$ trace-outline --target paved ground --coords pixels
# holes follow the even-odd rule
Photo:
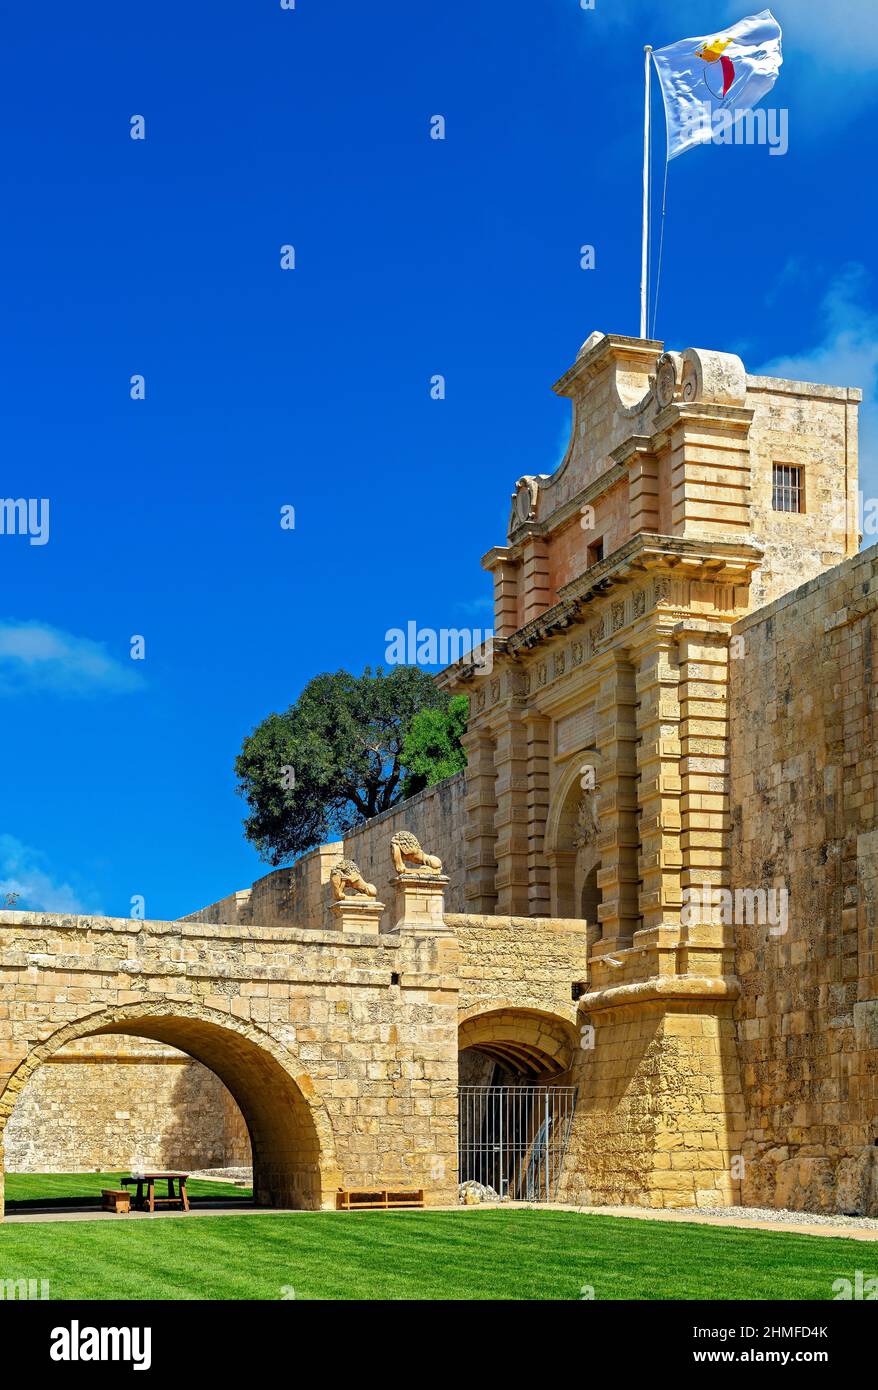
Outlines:
[[[687,1211],[656,1210],[636,1207],[582,1207],[560,1204],[550,1204],[551,1209],[621,1218],[788,1232],[823,1237],[839,1237],[867,1241],[878,1241],[878,1230],[874,1222],[856,1218],[834,1218],[846,1224],[818,1223],[809,1219],[809,1214],[784,1212],[765,1218],[737,1216],[733,1207],[722,1214]],[[249,1215],[269,1216],[282,1214],[281,1209],[258,1207],[242,1203],[232,1204],[200,1203],[188,1213],[174,1210],[153,1213],[134,1211],[123,1217],[95,1208],[60,1209],[50,1208],[7,1214],[6,1221],[12,1223],[58,1221],[130,1221],[178,1219],[186,1217]],[[475,1211],[503,1207],[528,1208],[528,1203],[485,1203],[480,1206],[432,1208],[462,1215]],[[404,1218],[407,1212],[399,1211],[400,1218]],[[544,1203],[538,1209],[546,1209]]]
[[[50,1207],[7,1212],[5,1222],[10,1224],[17,1223],[59,1221],[130,1221],[176,1219],[187,1217],[230,1215],[277,1214],[278,1209],[258,1207],[246,1203],[226,1204],[219,1202],[215,1204],[201,1203],[191,1208],[189,1214],[179,1210],[163,1210],[152,1213],[133,1210],[124,1217],[104,1210],[100,1207],[54,1208]]]

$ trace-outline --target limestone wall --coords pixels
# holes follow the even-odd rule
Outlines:
[[[569,1066],[577,1014],[570,987],[585,971],[585,932],[583,923],[452,917],[450,930],[409,929],[371,934],[71,917],[0,911],[0,1132],[6,1124],[12,1151],[27,1163],[25,1129],[42,1074],[49,1136],[63,1120],[57,1078],[94,1067],[99,1054],[119,1056],[118,1033],[136,1037],[131,1061],[106,1069],[114,1075],[144,1066],[183,1077],[179,1064],[143,1048],[143,1038],[197,1057],[225,1082],[246,1116],[253,1143],[257,1200],[278,1205],[332,1205],[336,1186],[396,1185],[425,1188],[430,1204],[456,1198],[458,1029],[460,1020],[502,1014],[502,1024],[470,1035],[471,1044],[510,1032],[558,1066]],[[114,1143],[112,1167],[132,1161],[133,1129],[142,1123],[144,1145],[157,1135],[156,1118],[112,1097],[109,1104],[130,1114],[132,1125],[116,1132],[95,1130],[97,1141]],[[192,1107],[187,1131],[209,1102],[181,1082],[180,1102]],[[67,1097],[68,1117],[80,1124],[95,1092]],[[66,1048],[67,1062],[50,1061]]]
[[[291,865],[274,870],[256,880],[251,888],[238,891],[180,919],[184,921],[238,925],[284,925],[331,929],[329,877],[333,866],[344,853],[343,842],[337,841],[314,849]]]
[[[23,1090],[4,1135],[6,1168],[15,1172],[73,1172],[129,1170],[142,1166],[191,1169],[250,1164],[250,1148],[245,1123],[230,1093],[210,1070],[175,1049],[117,1036],[83,1039],[66,1047],[35,1072]]]
[[[575,1023],[578,1008],[572,996],[572,986],[587,977],[587,925],[581,920],[542,919],[446,914],[446,923],[456,933],[460,950],[459,972],[462,1016],[481,1010],[498,1008],[506,1005],[542,1009]]]
[[[367,881],[376,884],[379,900],[387,905],[384,927],[393,926],[394,896],[392,881],[395,875],[390,854],[390,841],[397,830],[408,829],[417,837],[424,849],[442,859],[444,872],[450,879],[445,895],[445,912],[462,912],[465,906],[464,893],[465,809],[466,779],[463,771],[413,797],[352,831],[344,840],[344,853],[357,862]]]
[[[198,1063],[166,1049],[143,1050],[145,1045],[121,1038],[113,1048],[86,1041],[56,1055],[50,1067],[39,1068],[28,1086],[6,1134],[7,1165],[11,1171],[73,1171],[130,1166],[132,1144],[144,1160],[165,1167],[235,1166],[250,1162],[246,1126],[222,1083]],[[247,926],[304,928],[320,932],[337,930],[330,913],[329,872],[344,853],[357,860],[387,906],[382,926],[389,929],[396,919],[389,840],[398,828],[410,828],[428,850],[442,857],[449,875],[448,907],[463,907],[463,835],[465,779],[460,773],[355,830],[346,842],[334,842],[315,849],[295,863],[262,876],[248,889],[240,890],[180,920],[186,922]],[[99,1064],[84,1059],[91,1047]]]
[[[466,781],[462,771],[356,828],[343,840],[317,847],[291,865],[271,871],[253,883],[252,888],[238,891],[179,920],[265,926],[277,925],[333,930],[329,877],[334,864],[344,855],[357,861],[367,881],[376,884],[379,900],[387,905],[383,928],[393,926],[395,909],[390,841],[398,829],[410,829],[427,851],[440,857],[450,881],[446,893],[446,911],[464,910],[464,840]]]
[[[231,925],[242,924],[249,920],[249,902],[251,890],[245,889],[233,893],[181,918],[182,921],[220,922]]]
[[[430,1202],[448,1202],[456,1192],[457,945],[451,933],[438,940],[393,934],[372,937],[304,930],[67,917],[38,913],[0,912],[0,1090],[0,1130],[13,1113],[23,1087],[59,1047],[103,1031],[133,1033],[193,1054],[221,1076],[245,1113],[253,1142],[256,1200],[269,1205],[333,1205],[336,1186],[395,1185],[426,1188]]]
[[[774,933],[763,924],[737,924],[737,971],[742,991],[737,1013],[746,1124],[742,1197],[745,1202],[817,1210],[878,1212],[878,940],[876,936],[876,784],[875,723],[878,704],[878,550],[873,547],[739,623],[733,631],[744,643],[731,672],[732,882],[740,888],[787,888],[789,895],[787,930]]]
[[[755,609],[789,592],[792,587],[855,554],[857,547],[856,495],[858,448],[858,407],[862,392],[854,388],[812,385],[773,378],[747,377],[747,404],[755,411],[750,437],[749,470],[750,524],[766,555],[752,582],[751,606]],[[772,505],[772,464],[788,464],[801,469],[804,492],[803,510],[798,513],[775,511]]]

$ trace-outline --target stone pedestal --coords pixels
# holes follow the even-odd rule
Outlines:
[[[451,933],[444,921],[444,891],[450,880],[447,875],[411,872],[398,875],[394,881],[396,894],[396,922],[394,930],[426,934]]]
[[[348,933],[375,934],[379,933],[381,917],[386,906],[375,898],[350,896],[333,902],[331,908],[334,924],[340,931]]]

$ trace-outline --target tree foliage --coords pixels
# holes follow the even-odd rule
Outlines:
[[[404,741],[403,750],[403,761],[406,771],[403,786],[403,796],[408,797],[462,770],[466,765],[466,755],[460,739],[467,727],[468,701],[467,696],[459,695],[451,698],[446,706],[425,708],[414,715]]]
[[[360,678],[344,671],[314,677],[284,714],[269,714],[244,741],[235,765],[239,792],[248,803],[249,813],[244,822],[245,833],[262,858],[275,866],[327,840],[340,837],[355,825],[392,807],[407,795],[408,771],[403,751],[407,734],[418,715],[446,712],[455,701],[438,688],[430,675],[416,667],[395,665],[389,672],[367,668]],[[428,752],[418,744],[412,744],[412,756],[419,757],[419,776],[427,776]]]

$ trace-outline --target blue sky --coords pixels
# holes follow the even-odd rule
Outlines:
[[[127,915],[137,894],[151,917],[174,917],[247,883],[266,869],[243,839],[232,764],[243,737],[270,711],[287,707],[313,673],[380,663],[389,627],[487,625],[490,587],[478,557],[504,539],[510,491],[520,474],[552,471],[564,450],[569,407],[549,390],[591,331],[637,332],[643,46],[709,33],[753,10],[721,0],[657,3],[455,0],[440,6],[401,0],[298,0],[294,12],[273,1],[74,6],[4,7],[2,44],[3,362],[0,375],[1,495],[50,498],[50,543],[0,536],[0,716],[3,728],[0,885],[24,887],[21,906]],[[872,252],[877,197],[873,181],[878,11],[870,0],[774,5],[785,30],[785,65],[769,102],[789,108],[790,153],[779,159],[763,148],[699,148],[672,163],[658,336],[674,347],[709,346],[742,353],[747,365],[865,388],[863,487],[874,490],[878,299]],[[433,114],[447,118],[445,142],[428,138]],[[296,246],[296,270],[280,270],[281,245]],[[595,245],[596,269],[580,270],[580,245]],[[145,375],[146,399],[129,399],[131,374]],[[446,400],[430,400],[430,377],[446,376]],[[133,114],[145,116],[146,140],[128,138]],[[295,507],[295,530],[280,529],[281,506]],[[129,659],[133,636],[145,638],[145,661]]]

